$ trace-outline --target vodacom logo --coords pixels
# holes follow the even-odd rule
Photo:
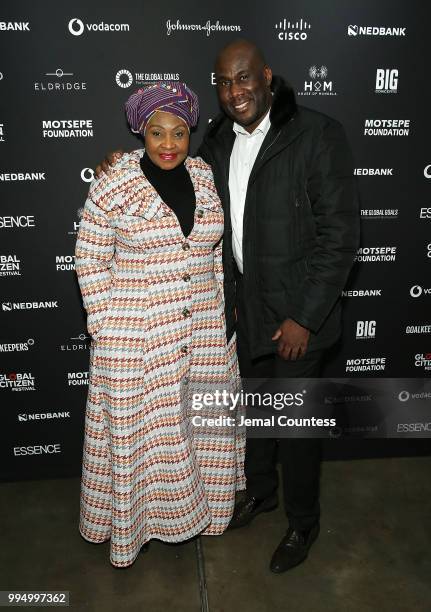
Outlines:
[[[92,168],[90,168],[86,167],[88,168],[83,168],[81,172],[81,177],[82,181],[87,182],[92,182],[94,179],[94,172]]]
[[[72,18],[69,22],[68,27],[69,31],[72,35],[77,36],[81,35],[84,31],[84,24],[80,19],[76,18]]]
[[[430,179],[431,177],[431,163],[424,168],[424,174],[425,178]]]

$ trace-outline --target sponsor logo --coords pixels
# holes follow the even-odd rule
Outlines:
[[[73,224],[73,229],[68,231],[68,235],[75,236],[76,236],[79,230],[80,225],[80,221],[74,221]],[[83,207],[82,207],[77,210],[77,214],[78,220],[82,218],[83,211]]]
[[[358,320],[356,324],[356,340],[369,339],[375,339],[376,331],[376,321],[372,320]]]
[[[424,334],[431,333],[431,324],[427,324],[423,325],[410,325],[406,326],[405,333],[408,334]]]
[[[396,247],[388,246],[383,247],[363,247],[359,248],[356,256],[355,260],[359,262],[392,262],[396,260]]]
[[[393,176],[394,168],[357,168],[353,171],[355,176]]]
[[[430,258],[431,258],[431,243],[428,243],[426,249],[427,247],[427,257]]]
[[[406,36],[406,27],[396,27],[374,26],[368,26],[348,25],[347,32],[348,36],[354,37],[361,36],[389,36],[402,37]]]
[[[61,454],[61,443],[51,443],[49,444],[37,445],[25,446],[21,446],[13,447],[14,456],[26,456],[48,454]]]
[[[179,81],[180,77],[179,73],[158,73],[136,72],[133,73],[126,69],[120,69],[115,76],[115,80],[118,86],[124,88],[128,88],[134,83],[139,86],[154,82],[155,81]]]
[[[361,209],[360,213],[362,218],[369,219],[397,219],[399,210],[397,209]]]
[[[365,358],[346,359],[346,372],[350,372],[379,371],[384,371],[386,364],[386,357],[369,357]]]
[[[426,423],[424,422],[420,422],[416,423],[399,423],[397,426],[397,433],[420,432],[431,432],[431,422]]]
[[[297,93],[300,96],[312,96],[316,95],[331,96],[338,95],[333,89],[333,82],[326,79],[328,75],[328,68],[323,65],[319,67],[315,66],[310,66],[308,73],[311,80],[304,82],[303,91]]]
[[[431,353],[429,352],[427,353],[419,353],[415,355],[415,367],[420,367],[427,371],[431,370]]]
[[[45,172],[20,172],[18,173],[0,173],[0,181],[6,182],[13,181],[46,181]]]
[[[0,216],[0,228],[30,228],[35,227],[35,219],[33,215],[20,215],[18,216]]]
[[[384,94],[396,94],[398,89],[398,77],[399,73],[397,69],[390,69],[378,68],[376,72],[375,93]]]
[[[430,179],[431,177],[431,163],[424,168],[424,177],[428,179]],[[0,134],[1,132],[1,125],[3,124],[0,124]]]
[[[331,404],[329,405],[338,404],[355,403],[373,401],[372,395],[347,395],[343,396],[326,396],[324,399],[325,404]]]
[[[60,351],[71,351],[73,352],[78,351],[89,350],[90,346],[90,342],[91,338],[84,333],[80,333],[77,337],[71,337],[68,342],[59,346]]]
[[[60,256],[56,256],[56,270],[59,271],[66,271],[75,270],[75,256],[73,255],[64,255]]]
[[[55,412],[51,413],[20,413],[17,417],[19,422],[26,422],[36,420],[46,420],[53,419],[70,418],[70,412]]]
[[[431,293],[431,288],[424,288],[421,286],[417,285],[413,285],[410,289],[410,296],[414,298],[418,298],[422,296],[423,295],[430,295]]]
[[[0,21],[0,31],[13,31],[26,32],[30,31],[30,27],[29,22],[6,22],[2,21],[1,23]]]
[[[277,32],[277,38],[282,41],[303,41],[307,39],[310,28],[311,30],[311,25],[301,18],[299,21],[288,21],[284,19],[275,25],[275,29]]]
[[[72,18],[68,23],[68,29],[71,34],[75,36],[79,36],[86,32],[130,32],[130,25],[126,23],[107,23],[103,22],[97,23],[84,23],[81,19],[77,18]]]
[[[4,124],[5,123],[0,123],[0,142],[5,142]]]
[[[411,399],[417,399],[421,400],[426,399],[426,400],[431,399],[431,392],[426,392],[426,391],[415,393],[410,393],[408,390],[404,390],[399,393],[398,397],[399,401],[405,402]]]
[[[39,302],[20,302],[22,303],[4,302],[2,304],[2,310],[5,312],[17,310],[43,309],[49,309],[58,308],[58,301],[43,301]]]
[[[89,384],[89,371],[83,371],[81,372],[69,372],[67,376],[67,381],[69,386],[84,386]]]
[[[95,178],[94,171],[92,168],[83,168],[80,174],[81,180],[88,183],[92,182]]]
[[[422,207],[420,210],[419,218],[422,219],[431,219],[431,207]]]
[[[17,352],[28,351],[35,343],[34,339],[29,339],[25,341],[17,343],[6,343],[0,344],[0,353],[11,352]]]
[[[355,290],[342,290],[342,297],[380,297],[382,294],[382,289],[359,289]]]
[[[35,391],[35,379],[33,375],[29,372],[21,373],[8,373],[0,374],[0,389],[8,389],[14,391]]]
[[[209,36],[213,33],[218,32],[242,32],[242,25],[222,24],[218,19],[214,24],[209,20],[204,24],[189,24],[181,23],[178,18],[175,23],[167,19],[166,24],[167,34],[169,37],[172,33],[182,31],[195,31],[202,32]]]
[[[74,120],[42,120],[42,136],[45,138],[86,138],[93,137],[94,135],[93,121],[88,119],[85,120],[81,119],[76,119]]]
[[[21,262],[16,255],[0,255],[0,276],[21,276],[21,271],[20,266]]]
[[[45,73],[45,76],[50,78],[34,83],[34,90],[37,91],[51,92],[62,91],[60,92],[69,91],[79,91],[87,89],[87,83],[79,81],[68,77],[74,77],[73,73],[63,71],[63,69],[59,68],[53,72]]]
[[[410,129],[410,119],[365,119],[364,135],[371,136],[408,136]]]

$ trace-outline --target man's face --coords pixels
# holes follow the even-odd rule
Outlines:
[[[218,96],[221,107],[228,116],[251,133],[259,123],[271,105],[271,95],[270,88],[272,73],[270,68],[262,65],[260,61],[248,50],[242,51],[238,49],[223,54],[219,57],[215,69]]]

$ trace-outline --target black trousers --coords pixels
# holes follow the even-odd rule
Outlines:
[[[321,440],[317,438],[283,438],[278,440],[273,438],[247,438],[246,448],[245,469],[247,494],[261,499],[276,494],[278,486],[277,455],[281,463],[285,509],[291,528],[308,529],[319,521],[320,512],[319,495],[321,451]],[[244,295],[241,274],[237,272],[236,296],[237,318],[237,340],[239,364],[242,378],[314,378],[319,377],[324,351],[314,351],[295,361],[285,361],[276,354],[272,354],[255,359],[250,358],[247,327],[245,323],[244,308]]]

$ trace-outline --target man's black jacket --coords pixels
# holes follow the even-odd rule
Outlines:
[[[359,224],[358,201],[351,153],[341,124],[325,115],[296,105],[293,90],[279,77],[274,77],[272,87],[274,95],[270,115],[271,126],[258,154],[249,179],[243,219],[243,277],[246,300],[246,319],[252,358],[276,351],[276,343],[270,339],[279,325],[285,318],[291,318],[311,331],[308,351],[330,346],[341,333],[341,317],[340,296],[353,263],[359,240]],[[213,169],[215,182],[225,210],[225,231],[223,243],[227,337],[231,338],[235,325],[235,290],[228,176],[230,157],[235,137],[232,121],[222,113],[210,124],[198,153]]]

